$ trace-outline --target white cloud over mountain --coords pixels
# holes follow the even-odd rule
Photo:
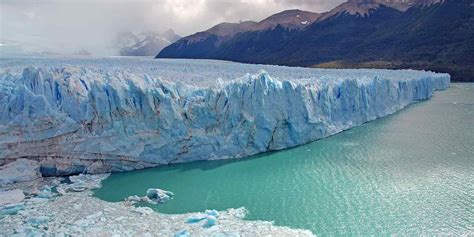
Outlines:
[[[116,53],[112,43],[118,33],[123,32],[164,31],[171,28],[181,35],[187,35],[198,31],[202,31],[220,22],[237,22],[241,20],[260,20],[270,15],[283,10],[296,8],[319,12],[328,10],[344,0],[337,0],[229,0],[140,0],[136,1],[130,0],[38,0],[4,0],[0,2],[1,18],[0,46],[3,53],[20,52],[35,52],[68,53],[84,50],[100,55],[111,55]]]

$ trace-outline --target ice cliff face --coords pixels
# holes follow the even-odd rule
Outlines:
[[[298,69],[264,66],[282,76],[285,80],[277,80],[264,71],[252,75],[248,74],[234,80],[220,79],[211,87],[193,85],[160,78],[160,67],[153,76],[120,69],[105,69],[80,66],[59,66],[55,67],[27,67],[20,73],[10,70],[3,70],[0,75],[0,163],[6,163],[19,158],[38,159],[43,175],[61,175],[84,172],[95,173],[124,171],[165,164],[203,160],[243,157],[263,152],[296,146],[329,136],[365,122],[394,113],[413,102],[430,98],[435,90],[448,88],[450,80],[449,75],[428,72],[373,70],[332,70],[300,69],[302,73],[314,73],[314,77],[298,79]],[[258,66],[248,66],[251,71]],[[242,64],[230,64],[242,68]],[[287,80],[293,76],[296,80]]]

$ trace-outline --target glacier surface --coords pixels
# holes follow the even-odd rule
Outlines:
[[[90,173],[117,172],[182,162],[245,157],[259,153],[296,146],[329,136],[358,125],[393,113],[412,103],[430,98],[435,90],[446,89],[450,82],[449,74],[407,70],[340,70],[297,68],[263,65],[252,65],[209,60],[165,60],[114,58],[21,58],[17,59],[0,59],[0,165],[23,157],[40,161],[42,175],[64,175],[85,172]]]

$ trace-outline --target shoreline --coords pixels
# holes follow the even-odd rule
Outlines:
[[[0,234],[9,236],[14,234],[21,235],[35,234],[58,235],[94,235],[109,236],[117,234],[128,236],[153,236],[157,235],[168,236],[206,236],[215,235],[238,236],[257,236],[261,235],[280,236],[314,236],[309,230],[294,229],[287,227],[274,226],[272,222],[264,221],[253,221],[243,220],[247,211],[243,208],[232,209],[216,212],[216,224],[207,227],[205,221],[199,221],[195,223],[188,223],[190,218],[203,216],[205,213],[165,214],[157,212],[147,207],[136,207],[128,202],[107,202],[92,196],[92,189],[99,188],[102,180],[108,177],[108,175],[81,175],[73,176],[72,183],[62,178],[42,178],[30,181],[13,184],[3,187],[2,189],[18,190],[25,189],[27,195],[21,202],[7,204],[7,205],[19,207],[15,214],[0,216]],[[5,210],[5,206],[0,206],[0,210]],[[0,194],[0,201],[2,198],[2,190]]]

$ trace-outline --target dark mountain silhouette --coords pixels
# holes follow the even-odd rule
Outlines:
[[[231,34],[223,34],[214,27],[207,31],[183,38],[162,50],[156,57],[161,58],[196,58],[219,59],[250,63],[258,63],[300,66],[339,68],[354,67],[383,68],[404,68],[423,69],[451,73],[453,80],[460,81],[474,81],[474,0],[350,0],[328,12],[320,14],[305,12],[310,18],[307,23],[302,25],[300,21],[291,21],[286,18],[300,18],[299,10],[286,11],[270,17],[261,22],[248,22],[232,25]],[[281,16],[269,27],[258,28],[257,25],[276,16]],[[286,25],[280,22],[293,22]],[[197,39],[196,35],[205,36]]]

